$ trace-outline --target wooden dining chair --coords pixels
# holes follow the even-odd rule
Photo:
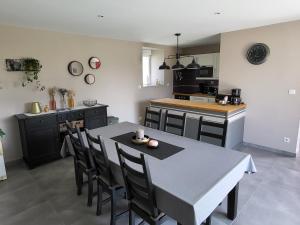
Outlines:
[[[158,129],[159,131],[160,127],[162,113],[162,109],[161,109],[158,111],[151,110],[150,107],[146,107],[145,117],[144,122],[144,126],[150,127],[153,128],[152,125],[153,124],[155,124],[157,130]]]
[[[150,225],[159,225],[165,222],[166,218],[165,214],[159,211],[156,205],[156,201],[154,189],[151,178],[147,162],[142,154],[138,157],[133,156],[126,152],[122,150],[116,141],[116,147],[118,154],[121,169],[124,180],[127,193],[127,198],[129,202],[129,225],[135,225],[135,213],[139,216]],[[140,171],[133,168],[132,164],[140,168]]]
[[[185,130],[186,117],[186,113],[183,113],[183,115],[179,115],[170,113],[168,112],[170,111],[166,110],[164,126],[164,131],[169,133],[168,128],[172,128],[178,130],[181,136],[184,136]]]
[[[83,174],[85,174],[88,178],[88,200],[87,204],[89,207],[92,206],[93,192],[93,181],[95,174],[92,157],[88,148],[85,147],[81,133],[78,127],[74,128],[77,131],[74,134],[74,130],[67,126],[68,135],[69,135],[72,146],[74,150],[74,155],[75,153],[74,160],[75,172],[77,188],[77,195],[81,195],[82,191],[83,181]]]
[[[121,198],[125,198],[125,188],[121,185],[116,182],[112,173],[104,142],[101,136],[94,137],[90,135],[89,131],[85,128],[86,135],[90,150],[92,154],[93,159],[96,172],[97,188],[97,209],[96,214],[101,215],[102,208],[102,204],[107,202],[110,198],[111,203],[111,216],[110,225],[115,225],[117,218],[122,215],[129,210],[117,214],[116,209],[116,205],[117,201]],[[104,200],[102,199],[103,192],[104,192],[110,195],[110,197]]]
[[[224,123],[220,123],[216,122],[208,121],[203,120],[203,119],[202,115],[199,120],[199,125],[197,139],[200,141],[202,137],[208,137],[221,140],[221,146],[224,147],[225,147],[226,141],[227,130],[228,124],[228,120],[225,120]],[[206,131],[203,130],[203,126],[205,126],[208,128],[218,128],[222,130],[222,133],[220,134],[214,133],[206,130]]]

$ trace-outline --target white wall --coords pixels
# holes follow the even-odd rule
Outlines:
[[[172,72],[165,72],[165,84],[169,83],[169,86],[158,87],[138,88],[142,81],[141,51],[143,44],[139,43],[83,36],[38,30],[4,26],[0,26],[0,83],[4,88],[0,90],[0,126],[7,134],[3,141],[4,149],[4,156],[6,161],[10,161],[18,159],[22,157],[17,121],[14,117],[15,114],[23,113],[25,109],[25,104],[34,101],[39,101],[44,104],[48,104],[49,100],[48,91],[40,92],[28,87],[24,88],[20,86],[23,74],[22,72],[6,72],[4,59],[10,58],[33,57],[39,59],[43,67],[40,75],[42,83],[48,87],[56,86],[76,90],[76,100],[81,101],[85,99],[92,98],[98,99],[99,103],[109,104],[108,114],[118,116],[121,121],[125,121],[137,122],[139,117],[143,117],[144,107],[150,99],[166,97],[170,97],[172,93]],[[73,60],[79,60],[84,66],[84,74],[91,73],[95,74],[96,78],[96,83],[92,86],[86,85],[83,80],[84,76],[76,77],[71,76],[67,70],[67,64]],[[92,56],[100,57],[102,64],[101,70],[89,70],[88,59]],[[157,48],[163,48],[166,55],[174,53],[174,49],[162,46],[154,46]]]
[[[242,97],[247,105],[247,113],[245,127],[244,141],[255,144],[284,151],[295,154],[298,136],[300,113],[300,71],[299,67],[300,59],[300,21],[291,22],[257,28],[225,33],[221,35],[220,76],[220,90],[227,91],[232,88],[242,88]],[[270,48],[270,54],[267,61],[264,64],[255,66],[249,63],[246,59],[245,55],[248,47],[257,42],[261,42],[267,44]],[[296,95],[288,95],[288,89],[296,89]],[[290,137],[290,143],[283,143],[284,137]]]

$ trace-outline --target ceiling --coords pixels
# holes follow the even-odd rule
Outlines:
[[[25,27],[37,28],[63,32],[105,37],[117,39],[150,43],[169,45],[176,45],[176,40],[173,34],[177,32],[181,32],[182,36],[179,43],[186,46],[215,43],[219,42],[219,33],[259,26],[300,19],[300,0],[294,0],[183,0],[179,1],[169,0],[20,0],[0,0],[0,23]],[[220,15],[215,15],[216,12],[220,12]],[[103,18],[97,16],[103,14]]]

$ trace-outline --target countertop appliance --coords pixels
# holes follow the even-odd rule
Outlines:
[[[241,97],[241,89],[232,89],[232,96],[235,97]]]
[[[239,105],[241,102],[241,89],[232,89],[232,91],[231,104],[235,105]]]

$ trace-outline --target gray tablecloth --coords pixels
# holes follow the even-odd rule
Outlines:
[[[256,172],[256,168],[250,155],[208,144],[191,139],[148,128],[143,127],[145,134],[150,136],[184,148],[184,150],[166,159],[162,160],[157,159],[148,155],[145,155],[148,161],[152,179],[155,189],[158,208],[177,221],[184,225],[198,225],[207,218],[218,205],[228,194],[242,178],[245,172],[252,173]],[[112,164],[113,172],[116,178],[119,182],[123,183],[119,166],[118,158],[114,143],[111,137],[134,131],[141,126],[131,123],[125,122],[105,127],[96,129],[90,131],[92,135],[102,135],[106,144],[108,156]],[[121,145],[124,150],[134,155],[139,155],[138,151],[125,145]],[[67,144],[70,140],[67,137],[62,149],[62,156],[66,154]],[[72,149],[68,149],[72,154]]]

